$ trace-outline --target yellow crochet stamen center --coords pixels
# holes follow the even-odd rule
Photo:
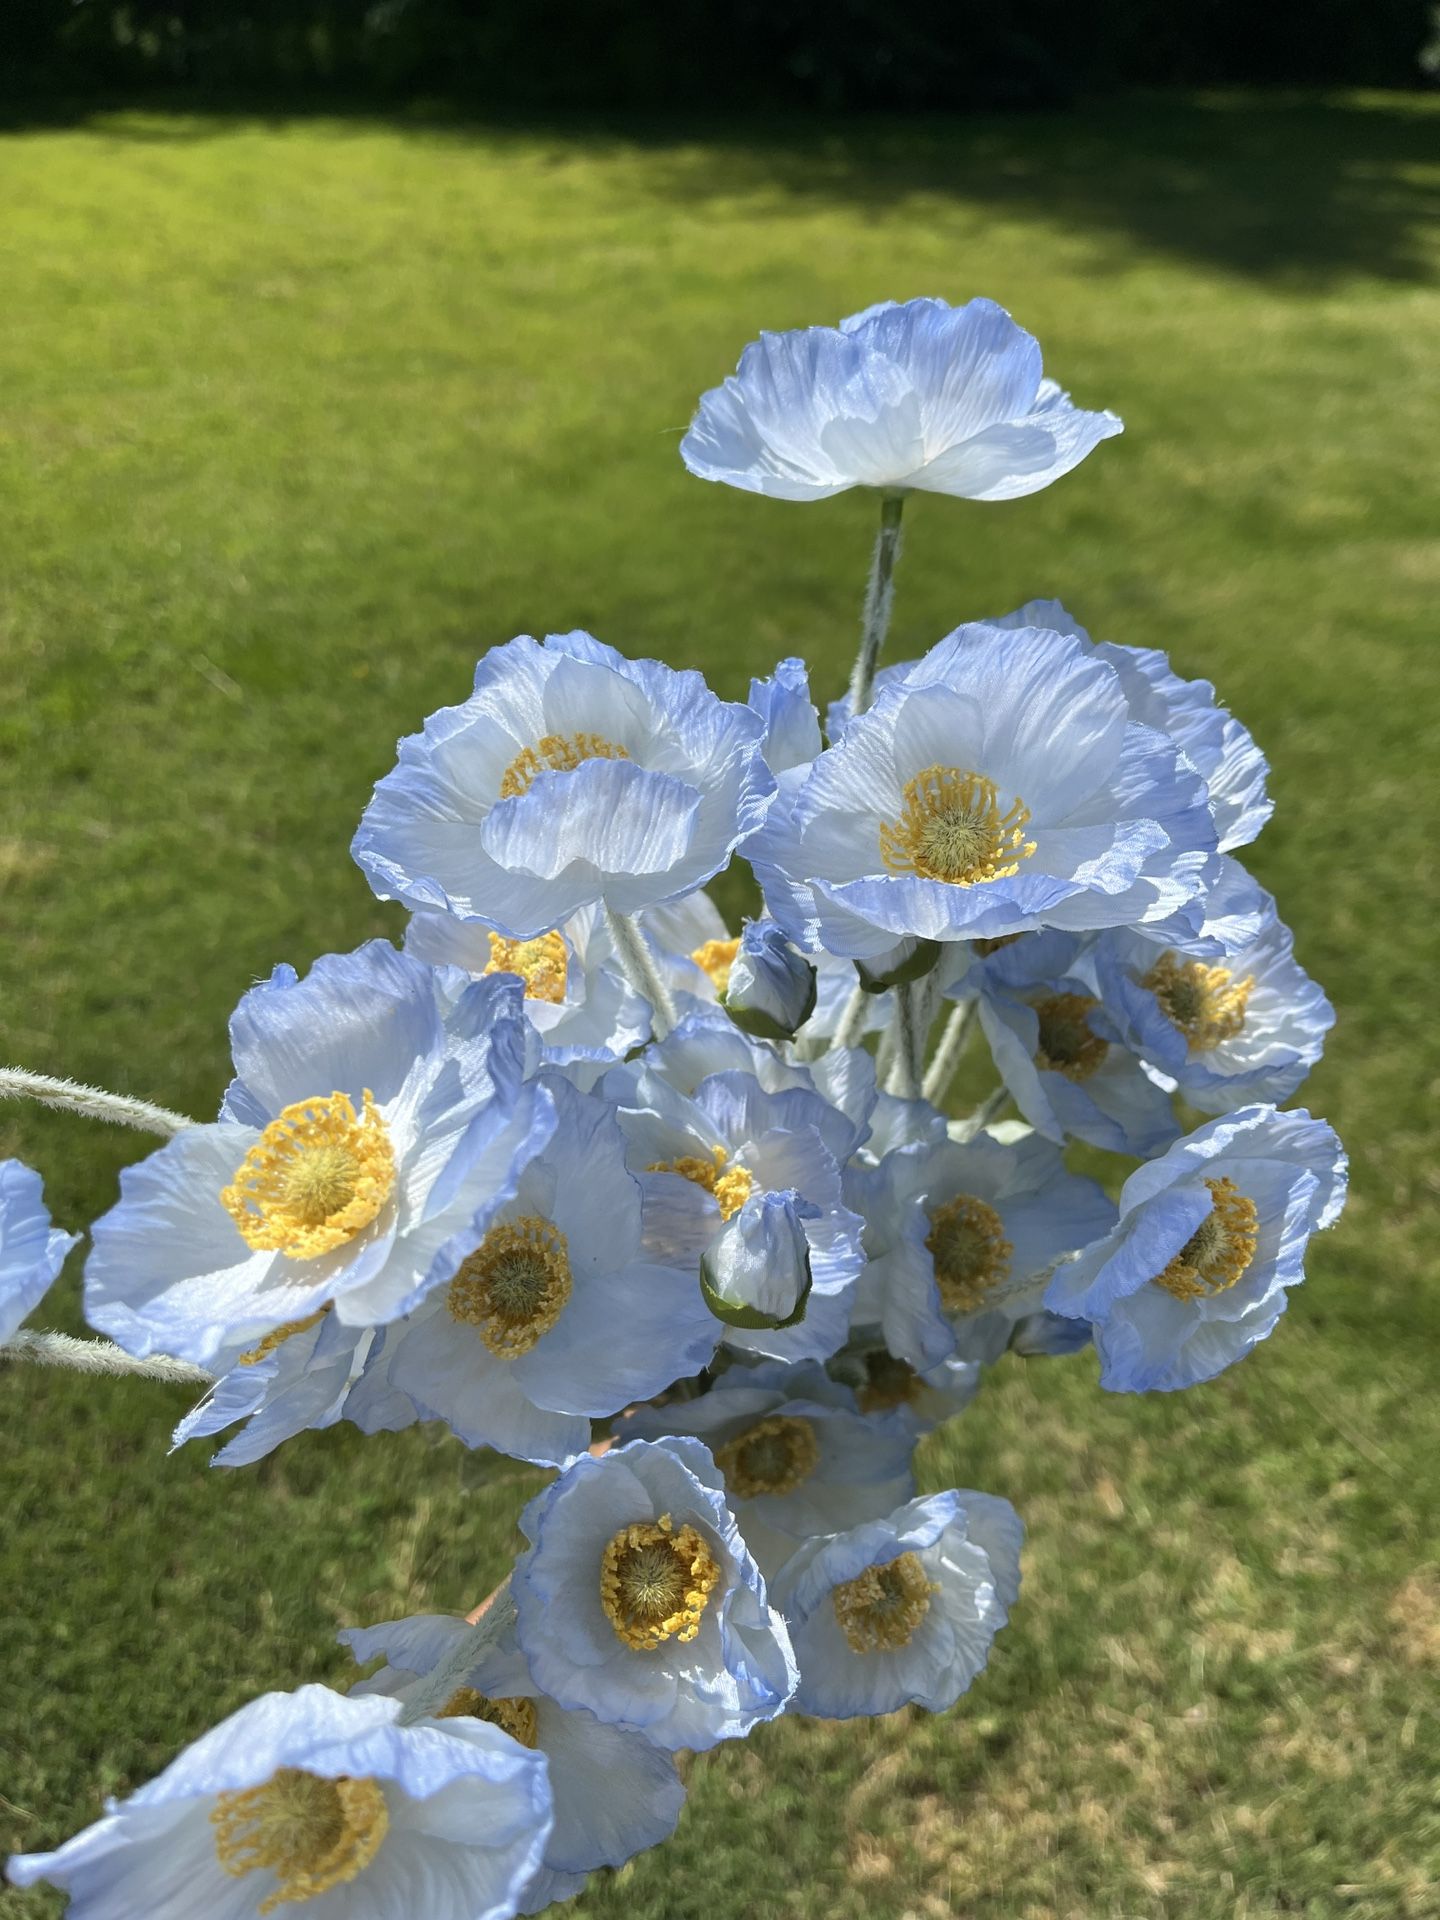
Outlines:
[[[960,1314],[973,1312],[982,1306],[987,1296],[1006,1278],[1014,1249],[1004,1234],[1001,1218],[989,1205],[976,1197],[961,1195],[937,1207],[931,1215],[931,1229],[924,1243],[934,1258],[935,1276],[945,1311]]]
[[[728,989],[730,974],[741,943],[736,939],[708,940],[694,950],[690,956],[694,964],[710,977],[718,995],[723,995]]]
[[[453,1319],[475,1326],[489,1351],[504,1360],[529,1352],[556,1323],[573,1290],[566,1236],[552,1223],[538,1216],[524,1216],[492,1227],[479,1248],[465,1259],[449,1284],[446,1303]]]
[[[682,1156],[672,1161],[653,1163],[646,1170],[650,1172],[672,1172],[684,1177],[715,1196],[723,1218],[727,1220],[740,1210],[756,1188],[755,1177],[744,1166],[730,1166],[724,1147],[714,1146],[709,1160],[699,1156]]]
[[[312,1258],[345,1244],[377,1217],[393,1189],[396,1170],[388,1131],[368,1089],[358,1118],[349,1097],[341,1091],[292,1104],[267,1126],[219,1198],[248,1244],[256,1250],[277,1251],[296,1259]]]
[[[811,1421],[797,1416],[769,1416],[715,1451],[714,1458],[731,1495],[743,1499],[790,1493],[810,1477],[819,1461],[819,1444]]]
[[[832,1598],[837,1620],[852,1649],[858,1653],[895,1650],[908,1644],[928,1612],[932,1596],[940,1587],[928,1579],[917,1553],[907,1552],[883,1565],[869,1567],[854,1579],[834,1587]]]
[[[888,1411],[913,1402],[919,1395],[923,1384],[918,1373],[906,1362],[882,1350],[866,1357],[866,1382],[859,1390],[858,1401],[861,1411],[867,1413]]]
[[[1255,1254],[1258,1238],[1258,1212],[1254,1202],[1239,1192],[1229,1177],[1205,1181],[1212,1197],[1212,1210],[1181,1249],[1155,1278],[1155,1283],[1182,1303],[1216,1295],[1234,1286],[1247,1270]]]
[[[248,1366],[261,1362],[293,1336],[306,1330],[318,1323],[324,1317],[327,1307],[323,1306],[309,1315],[295,1321],[285,1323],[266,1334],[255,1347],[240,1355],[238,1364]]]
[[[1033,1004],[1039,1023],[1039,1041],[1034,1063],[1042,1070],[1054,1071],[1076,1083],[1084,1082],[1101,1066],[1109,1050],[1109,1042],[1090,1028],[1087,1016],[1100,1003],[1094,996],[1064,992],[1038,1000]]]
[[[553,1004],[564,1003],[567,982],[568,962],[565,940],[559,932],[553,930],[527,940],[513,940],[497,934],[491,934],[489,959],[483,974],[509,973],[517,975],[525,982],[525,996]]]
[[[967,886],[1015,875],[1022,860],[1035,853],[1036,843],[1024,840],[1024,830],[1031,812],[1018,797],[1002,816],[995,782],[980,773],[935,764],[918,774],[902,788],[904,806],[899,823],[882,822],[879,832],[880,853],[887,870]]]
[[[1250,976],[1236,982],[1228,969],[1194,960],[1182,961],[1172,952],[1165,952],[1141,983],[1155,995],[1163,1011],[1188,1041],[1190,1053],[1208,1052],[1241,1032],[1254,982]]]
[[[245,1790],[219,1793],[210,1814],[219,1861],[226,1872],[237,1877],[265,1868],[277,1875],[280,1885],[260,1902],[258,1913],[265,1916],[281,1905],[311,1899],[355,1879],[374,1859],[388,1831],[388,1812],[381,1785],[372,1778],[326,1777],[283,1766],[265,1784]]]
[[[601,1605],[618,1638],[634,1651],[653,1651],[673,1636],[684,1643],[695,1639],[710,1594],[720,1578],[720,1569],[699,1533],[687,1523],[676,1532],[667,1513],[654,1522],[632,1523],[613,1536],[602,1554],[599,1582]]]
[[[552,734],[544,736],[532,747],[526,747],[512,760],[502,776],[499,792],[500,800],[516,797],[527,792],[538,775],[545,771],[569,772],[590,759],[630,759],[628,749],[597,734],[582,731],[571,735]]]
[[[533,1750],[538,1745],[537,1714],[534,1700],[524,1697],[491,1697],[469,1686],[460,1686],[436,1713],[435,1718],[472,1717],[496,1725],[524,1746]]]

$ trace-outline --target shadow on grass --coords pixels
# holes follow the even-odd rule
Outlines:
[[[1414,284],[1433,278],[1433,235],[1440,220],[1440,98],[1415,95],[1226,94],[1123,97],[1075,112],[1006,116],[820,119],[507,118],[447,104],[378,107],[310,97],[206,103],[178,94],[142,101],[0,109],[0,133],[79,127],[116,143],[179,144],[206,141],[252,125],[273,128],[313,122],[537,152],[645,156],[647,190],[681,203],[750,201],[756,220],[801,201],[863,207],[877,217],[915,198],[953,199],[1005,213],[1031,213],[1250,278],[1325,286],[1358,274]]]

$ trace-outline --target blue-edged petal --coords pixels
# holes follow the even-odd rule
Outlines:
[[[1207,1123],[1131,1176],[1121,1193],[1119,1222],[1112,1233],[1057,1270],[1046,1291],[1044,1305],[1056,1314],[1086,1319],[1093,1325],[1103,1387],[1117,1391],[1172,1390],[1213,1377],[1269,1333],[1285,1306],[1286,1290],[1303,1279],[1304,1254],[1311,1234],[1332,1224],[1344,1203],[1348,1163],[1331,1128],[1302,1111],[1283,1112],[1254,1105]],[[1220,1213],[1221,1251],[1234,1256],[1223,1267],[1205,1268],[1206,1284],[1199,1288],[1165,1279],[1173,1260],[1192,1257],[1193,1237],[1219,1210],[1222,1192],[1232,1194],[1233,1221],[1247,1214],[1253,1241],[1247,1255]]]
[[[743,351],[736,375],[704,395],[680,450],[687,466],[697,476],[777,498],[812,501],[861,485],[891,490],[920,489],[979,499],[1005,499],[1036,491],[1075,466],[1098,441],[1122,430],[1115,416],[1077,411],[1053,381],[1042,380],[1039,344],[992,301],[978,298],[958,308],[927,297],[900,304],[884,301],[832,327],[763,334]]]
[[[56,1278],[70,1249],[78,1243],[79,1237],[54,1228],[44,1202],[42,1176],[17,1159],[0,1160],[0,1345],[9,1339],[38,1304]]]
[[[664,1443],[633,1442],[596,1459],[582,1458],[525,1509],[520,1525],[532,1543],[512,1574],[517,1639],[538,1686],[557,1703],[640,1733],[666,1751],[707,1748],[781,1712],[797,1678],[785,1625],[766,1599],[765,1584],[724,1502],[721,1480],[706,1447],[682,1436]],[[695,1638],[636,1652],[619,1637],[601,1606],[599,1574],[605,1546],[630,1524],[653,1522],[668,1514],[674,1527],[694,1525],[719,1569]]]
[[[399,1724],[400,1702],[383,1697],[347,1697],[310,1685],[289,1694],[271,1693],[254,1700],[188,1747],[161,1775],[123,1802],[111,1801],[105,1817],[53,1853],[14,1856],[7,1867],[12,1884],[27,1886],[43,1880],[68,1892],[76,1920],[174,1920],[202,1909],[222,1920],[247,1920],[281,1885],[269,1866],[234,1875],[220,1862],[211,1815],[218,1795],[259,1787],[283,1768],[375,1782],[383,1794],[387,1819],[383,1837],[369,1862],[338,1891],[312,1901],[320,1920],[401,1920],[420,1911],[436,1920],[506,1920],[539,1866],[552,1823],[545,1761],[497,1729],[474,1720]]]

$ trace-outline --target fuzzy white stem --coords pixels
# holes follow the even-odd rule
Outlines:
[[[901,520],[905,495],[888,493],[881,496],[881,515],[863,607],[861,644],[852,673],[849,690],[851,716],[863,714],[869,707],[877,663],[890,624],[894,594],[894,572],[901,549]]]
[[[959,1002],[953,1007],[945,1025],[935,1054],[925,1075],[922,1089],[924,1098],[937,1107],[942,1105],[953,1080],[972,1030],[977,1002],[973,999]]]
[[[882,1030],[877,1050],[876,1063],[877,1083],[887,1091],[894,1068],[896,1049],[896,1022],[893,1013],[891,1020]]]
[[[971,1139],[994,1119],[1008,1103],[1011,1096],[1008,1088],[1002,1084],[993,1090],[990,1095],[959,1123],[965,1139]]]
[[[902,1099],[913,1100],[920,1096],[920,1052],[924,1043],[924,1036],[918,1021],[918,984],[906,984],[895,988],[895,1054],[889,1089]]]
[[[0,1098],[31,1098],[40,1103],[168,1138],[197,1123],[187,1117],[141,1099],[116,1094],[67,1079],[33,1073],[19,1068],[0,1068]]]
[[[814,1062],[833,1049],[855,1047],[862,1043],[867,1008],[866,1003],[870,996],[857,984],[846,1003],[833,1034],[829,1037],[808,1034],[803,1028],[793,1043],[795,1060],[802,1063]]]
[[[0,1345],[0,1360],[19,1360],[93,1375],[132,1376],[193,1385],[212,1385],[216,1377],[205,1369],[163,1354],[138,1359],[109,1341],[84,1339],[53,1332],[22,1330]]]
[[[937,1015],[942,997],[942,964],[938,964],[916,984],[916,1012],[919,1044],[918,1065],[923,1068],[931,1029]]]
[[[508,1577],[487,1603],[479,1618],[473,1621],[465,1634],[457,1637],[446,1654],[431,1672],[406,1691],[398,1724],[408,1725],[435,1714],[467,1680],[468,1676],[489,1648],[513,1622],[516,1612]]]
[[[621,969],[632,988],[651,1004],[654,1014],[653,1029],[656,1040],[661,1039],[676,1025],[677,1015],[671,994],[657,967],[645,933],[633,917],[606,908],[607,923]]]
[[[837,1048],[851,1048],[859,1045],[863,1036],[869,1003],[872,997],[863,987],[857,984],[847,1001],[835,1030],[832,1045]]]

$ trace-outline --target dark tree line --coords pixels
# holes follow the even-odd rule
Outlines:
[[[205,91],[288,88],[393,99],[426,95],[518,108],[938,109],[1061,104],[1085,88],[1132,84],[1416,85],[1423,80],[1418,57],[1432,30],[1428,0],[584,0],[4,0],[0,7],[0,73],[11,88],[51,85],[77,90],[172,85]]]

